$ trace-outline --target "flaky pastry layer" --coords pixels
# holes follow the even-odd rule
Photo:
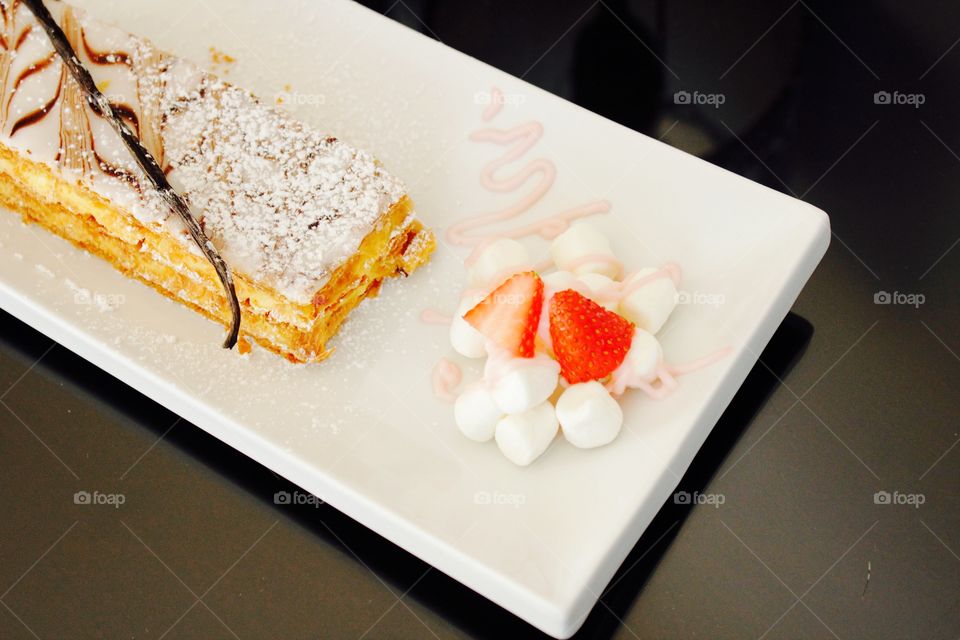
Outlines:
[[[207,261],[165,230],[150,229],[135,218],[78,183],[72,184],[52,172],[46,165],[29,161],[0,143],[0,205],[20,213],[25,221],[37,224],[111,263],[116,269],[227,327],[231,319],[217,276]],[[364,298],[376,294],[384,278],[409,274],[427,261],[436,244],[432,235],[412,215],[412,203],[406,195],[386,211],[363,240],[356,253],[338,268],[309,304],[298,303],[240,273],[235,274],[237,294],[242,304],[242,337],[252,339],[264,347],[297,362],[321,361],[331,353],[327,345],[347,316]]]

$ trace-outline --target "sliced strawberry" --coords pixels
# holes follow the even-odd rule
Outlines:
[[[634,330],[633,324],[619,315],[604,308],[576,291],[569,289],[557,293],[552,297],[549,309],[550,334],[556,359],[561,366],[561,375],[571,384],[602,379],[614,371],[623,361],[630,347]]]
[[[518,357],[530,358],[534,356],[534,342],[543,304],[544,285],[539,276],[533,271],[513,275],[463,316],[466,321],[486,337]]]

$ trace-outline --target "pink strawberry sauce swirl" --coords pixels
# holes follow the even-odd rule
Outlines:
[[[482,114],[482,120],[486,123],[498,115],[503,106],[504,98],[502,91],[499,88],[495,87],[491,89],[490,96],[490,102],[484,110]]]
[[[441,358],[434,367],[431,376],[434,395],[441,400],[452,403],[457,399],[456,390],[462,380],[462,373],[460,368],[456,364],[445,358]]]
[[[481,171],[480,182],[486,190],[496,193],[515,193],[535,178],[534,186],[512,204],[503,208],[468,217],[447,229],[447,240],[453,245],[474,247],[464,263],[468,267],[474,264],[482,251],[492,242],[501,238],[517,239],[532,236],[552,240],[567,230],[572,222],[580,218],[608,212],[612,205],[606,200],[596,200],[502,232],[484,233],[481,228],[515,219],[529,210],[545,196],[555,182],[557,174],[555,164],[545,158],[535,158],[512,174],[502,175],[502,169],[523,157],[541,140],[544,131],[541,122],[530,121],[508,129],[484,128],[471,134],[470,141],[495,144],[506,148],[503,154],[486,164]],[[679,287],[681,271],[678,265],[669,263],[654,272],[639,278],[625,271],[623,264],[613,256],[605,254],[592,254],[580,257],[567,267],[571,271],[586,264],[598,262],[614,266],[616,282],[603,290],[594,292],[580,291],[603,301],[620,302],[636,291],[659,279],[668,277]],[[641,380],[629,374],[608,382],[608,387],[614,395],[621,395],[628,385],[640,389],[652,398],[663,398],[677,388],[676,378],[705,368],[729,354],[731,348],[725,348],[707,356],[683,365],[661,364],[653,380]],[[454,363],[443,357],[434,368],[432,377],[435,396],[447,401],[455,401],[454,391],[462,379],[461,369]],[[495,86],[490,93],[490,101],[482,113],[483,122],[489,122],[500,114],[504,104],[503,93]],[[555,292],[547,291],[538,336],[548,350],[552,349],[548,326],[549,297]],[[431,324],[449,324],[453,319],[450,315],[427,308],[421,315],[421,321]],[[553,266],[549,259],[529,266],[530,270],[541,272]],[[501,280],[517,271],[512,268]]]
[[[541,158],[534,159],[514,174],[503,177],[498,176],[502,168],[526,155],[543,136],[543,126],[539,122],[531,121],[507,130],[488,128],[476,131],[469,138],[475,142],[487,142],[508,147],[504,153],[483,167],[480,178],[482,186],[491,192],[502,193],[516,192],[535,177],[536,182],[531,190],[512,204],[504,208],[466,218],[448,229],[446,238],[454,245],[475,247],[465,261],[466,266],[471,266],[486,246],[497,239],[507,237],[513,239],[537,235],[549,240],[563,233],[574,220],[590,215],[609,212],[611,204],[604,200],[593,201],[501,233],[483,233],[480,228],[509,220],[522,215],[542,199],[556,180],[556,167],[551,161]],[[503,105],[503,94],[497,87],[490,91],[490,103],[483,112],[483,121],[488,122],[499,114]],[[427,309],[421,316],[427,323],[447,315],[437,311]],[[530,266],[534,271],[549,268],[550,262]]]
[[[633,293],[659,279],[669,278],[673,281],[675,286],[679,286],[681,277],[680,267],[673,263],[668,263],[654,272],[638,278],[636,273],[628,273],[621,282],[616,282],[598,291],[593,292],[593,295],[603,301],[620,302],[628,297]]]
[[[504,153],[483,167],[480,178],[483,187],[494,193],[514,193],[535,178],[534,186],[518,200],[505,208],[469,217],[449,228],[447,232],[447,239],[453,244],[463,246],[474,246],[474,251],[466,260],[467,267],[473,263],[486,245],[499,238],[519,238],[537,235],[549,240],[564,232],[573,220],[594,214],[609,212],[611,205],[607,200],[593,201],[501,233],[489,233],[475,232],[480,228],[509,220],[520,216],[540,201],[553,185],[556,178],[556,166],[550,161],[543,158],[534,159],[512,174],[501,176],[501,171],[504,167],[526,155],[543,136],[543,126],[540,122],[531,121],[509,129],[486,128],[473,133],[469,139],[475,142],[486,142],[508,147]]]
[[[621,396],[627,388],[635,388],[640,390],[650,397],[656,399],[663,399],[678,388],[676,378],[699,371],[726,357],[733,350],[729,347],[724,347],[711,354],[690,362],[680,365],[661,363],[652,379],[646,380],[639,377],[635,371],[615,372],[605,386],[613,396]]]
[[[567,265],[567,270],[573,272],[580,267],[589,264],[598,263],[607,264],[615,268],[614,279],[620,279],[624,272],[624,266],[622,262],[614,256],[607,254],[586,254],[574,260]]]

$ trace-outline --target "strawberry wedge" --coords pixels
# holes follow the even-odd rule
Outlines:
[[[536,333],[543,305],[544,287],[542,280],[535,272],[530,271],[514,275],[500,285],[462,317],[485,337],[517,357],[530,358],[534,357]]]
[[[561,366],[561,375],[571,384],[602,379],[614,371],[624,360],[631,345],[634,328],[633,324],[619,315],[606,309],[574,290],[565,290],[557,293],[551,299],[549,311],[550,335],[557,360]]]

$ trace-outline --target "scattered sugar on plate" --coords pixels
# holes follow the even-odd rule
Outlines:
[[[56,276],[51,270],[44,265],[38,263],[35,268],[41,274],[45,277],[52,279]]]

